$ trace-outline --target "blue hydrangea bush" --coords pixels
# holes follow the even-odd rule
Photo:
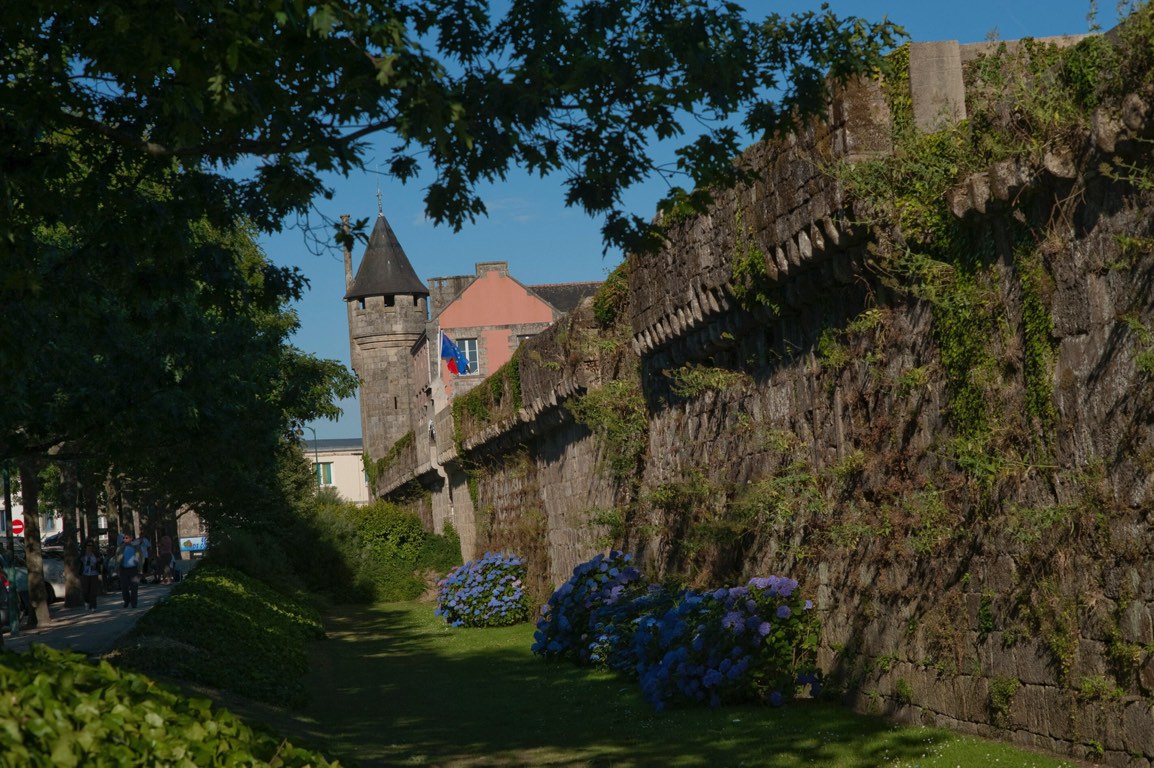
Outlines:
[[[636,676],[639,660],[635,638],[637,631],[645,625],[645,619],[653,615],[661,616],[674,607],[679,599],[679,592],[668,590],[659,585],[651,584],[644,591],[629,599],[596,608],[591,617],[593,632],[590,642],[591,662],[603,668],[631,676]]]
[[[438,606],[435,612],[454,627],[489,627],[508,626],[529,620],[529,603],[524,589],[525,569],[524,561],[512,554],[488,552],[482,557],[459,566],[438,582]]]
[[[761,701],[778,706],[807,686],[814,695],[820,692],[820,676],[816,667],[817,624],[811,612],[812,604],[801,597],[795,580],[778,576],[753,578],[746,586],[723,588],[710,592],[685,591],[668,612],[642,617],[634,636],[634,652],[644,697],[659,710],[674,702],[703,702],[713,706],[728,703]]]
[[[709,591],[671,590],[646,583],[627,555],[614,551],[607,557],[600,555],[574,569],[573,577],[552,595],[538,622],[533,651],[547,658],[566,658],[580,664],[590,664],[638,677],[645,698],[658,710],[677,703],[706,703],[712,706],[742,702],[764,702],[776,706],[806,691],[820,694],[821,676],[815,664],[818,626],[810,601],[802,598],[795,580],[779,576],[753,578],[746,585]]]
[[[601,663],[604,647],[594,639],[598,637],[596,612],[618,606],[628,606],[633,598],[645,588],[641,574],[632,564],[632,556],[613,550],[607,556],[600,553],[587,562],[577,566],[569,580],[554,592],[542,610],[542,615],[537,624],[533,652],[554,659],[566,658],[580,665]]]

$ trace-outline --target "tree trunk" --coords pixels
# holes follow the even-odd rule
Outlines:
[[[78,499],[79,488],[77,463],[73,461],[60,461],[59,466],[61,477],[61,510],[65,566],[64,572],[65,594],[62,596],[66,607],[77,607],[84,604],[78,571],[75,565],[78,559],[77,543],[79,530],[78,521],[80,514]]]
[[[113,473],[111,466],[105,478],[105,490],[106,508],[105,512],[109,530],[109,549],[114,552],[119,543],[120,535],[123,530],[123,526],[121,517],[122,511],[119,484]]]
[[[99,486],[99,479],[92,471],[85,474],[86,479],[81,486],[86,532],[85,541],[92,541],[96,546],[98,555],[104,556],[112,537],[108,537],[102,544],[100,539],[99,528],[99,496],[97,490]]]

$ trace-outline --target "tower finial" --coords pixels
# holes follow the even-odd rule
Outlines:
[[[380,186],[379,178],[379,174],[378,172],[377,188],[376,195],[378,203],[378,215],[383,217],[383,211],[382,194]]]

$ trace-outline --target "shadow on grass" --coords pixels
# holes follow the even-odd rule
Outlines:
[[[927,750],[925,731],[898,729],[880,719],[860,717],[828,703],[802,702],[778,709],[762,707],[687,708],[658,713],[643,700],[635,680],[539,659],[530,653],[532,626],[478,630],[449,628],[433,616],[430,605],[390,604],[368,608],[346,608],[328,617],[329,639],[314,645],[313,665],[306,683],[310,702],[291,725],[272,723],[298,743],[308,743],[345,763],[364,766],[623,766],[841,766],[856,768],[921,758]]]

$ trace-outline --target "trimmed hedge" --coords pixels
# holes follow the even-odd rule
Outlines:
[[[308,669],[308,642],[325,637],[318,613],[307,603],[291,598],[235,570],[206,561],[197,566],[184,581],[174,586],[168,598],[144,614],[121,647],[110,657],[117,665],[174,677],[239,693],[249,698],[272,703],[295,705],[304,701],[304,691],[301,681]]]

